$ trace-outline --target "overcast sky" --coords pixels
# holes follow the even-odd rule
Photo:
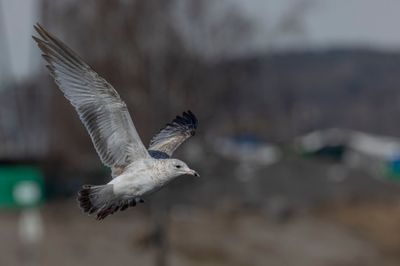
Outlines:
[[[322,49],[338,47],[351,47],[358,46],[382,49],[400,50],[400,0],[316,0],[303,12],[303,18],[297,22],[301,33],[294,37],[277,36],[274,30],[284,14],[291,12],[293,5],[297,5],[302,0],[228,0],[237,3],[242,11],[257,22],[257,28],[256,37],[252,44],[253,50],[262,50],[273,45],[287,49]],[[20,80],[27,76],[38,68],[34,53],[38,53],[33,44],[30,36],[32,32],[32,25],[39,20],[37,14],[37,6],[38,0],[0,0],[2,7],[0,15],[0,34],[2,26],[6,28],[6,38],[0,38],[0,47],[4,53],[2,41],[6,40],[13,73]],[[275,36],[273,41],[270,36]]]
[[[308,46],[312,48],[326,48],[338,46],[367,46],[385,49],[400,49],[400,0],[311,0],[308,10],[304,12],[304,28]],[[257,19],[264,27],[260,27],[261,31],[266,30],[282,18],[282,15],[289,11],[291,6],[298,4],[302,0],[233,0],[239,3],[246,12]]]

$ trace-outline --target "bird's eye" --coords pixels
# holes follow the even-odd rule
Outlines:
[[[175,167],[179,169],[180,167],[181,169],[181,165],[175,165]]]

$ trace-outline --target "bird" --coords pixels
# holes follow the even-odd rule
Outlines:
[[[183,175],[200,176],[196,171],[189,168],[186,163],[178,159],[172,158],[173,153],[185,140],[194,135],[198,125],[198,119],[190,110],[175,118],[157,133],[151,140],[147,150],[139,136],[126,105],[112,85],[92,69],[80,56],[38,23],[33,27],[39,36],[31,36],[41,51],[50,74],[67,100],[72,104],[78,114],[90,137],[102,163],[111,168],[111,181],[103,185],[83,185],[77,197],[80,207],[84,213],[95,215],[97,220],[101,220],[118,211],[122,211],[139,203],[144,202],[143,198],[157,191],[179,176]]]

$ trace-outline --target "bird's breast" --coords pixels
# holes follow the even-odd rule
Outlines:
[[[155,190],[157,190],[165,184],[164,180],[161,176],[157,168],[140,165],[135,167],[130,167],[121,175],[114,178],[111,182],[114,186],[114,190],[115,194],[127,196],[141,196],[149,193]]]

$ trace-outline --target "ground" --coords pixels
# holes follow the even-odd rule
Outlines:
[[[396,234],[400,224],[399,214],[391,220],[387,217],[396,212],[397,205],[372,204],[340,205],[333,207],[299,212],[283,220],[278,220],[261,210],[224,205],[214,207],[172,206],[169,216],[167,236],[167,257],[168,265],[180,266],[199,265],[240,265],[307,266],[311,265],[326,266],[392,266],[399,265],[399,258],[395,255],[399,248],[400,238]],[[151,216],[146,205],[114,215],[100,222],[80,212],[73,200],[44,205],[41,210],[45,227],[44,238],[39,248],[38,265],[80,266],[95,265],[155,265],[156,250],[152,244],[151,231]],[[18,212],[7,211],[0,213],[0,229],[1,248],[0,265],[21,265],[24,255],[23,250],[18,240]]]

